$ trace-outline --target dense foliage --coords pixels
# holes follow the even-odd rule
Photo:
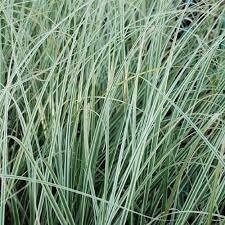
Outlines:
[[[225,159],[225,2],[216,0],[192,1],[168,0],[1,0],[0,5],[0,165],[1,188],[0,207],[0,225],[151,225],[198,225],[225,224]]]

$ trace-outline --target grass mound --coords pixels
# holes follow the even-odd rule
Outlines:
[[[0,225],[159,225],[198,225],[225,224],[225,179],[224,175],[225,129],[225,2],[216,0],[192,1],[170,0],[63,0],[1,0],[0,5],[0,173],[1,180],[0,209]]]

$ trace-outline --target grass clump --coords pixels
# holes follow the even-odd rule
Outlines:
[[[1,157],[0,162],[1,172],[0,225],[32,225],[82,225],[150,225],[225,224],[225,180],[224,176],[225,130],[225,31],[225,1],[207,0],[203,1],[159,0],[92,0],[82,1],[64,0],[60,1],[34,0],[2,0],[0,4],[0,150]]]

